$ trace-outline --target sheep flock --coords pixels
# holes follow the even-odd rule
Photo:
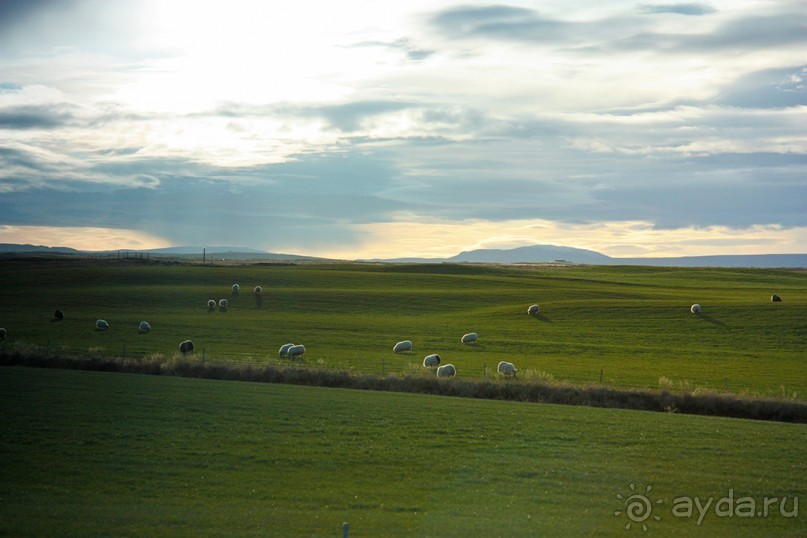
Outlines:
[[[433,371],[437,378],[449,379],[457,376],[457,368],[452,364],[443,364],[443,357],[437,353],[428,353],[422,361],[422,367]],[[281,346],[278,353],[280,358],[292,360],[304,358],[306,350],[304,345],[288,343]],[[499,376],[506,378],[516,378],[517,368],[512,362],[500,361],[496,370]],[[412,340],[407,339],[398,341],[392,348],[393,354],[413,353],[414,345]],[[226,311],[229,305],[228,299],[224,298],[217,301],[213,299],[207,300],[208,311],[213,312],[218,308],[222,313]],[[480,338],[477,332],[468,332],[461,336],[460,343],[464,345],[476,344]],[[190,339],[182,341],[179,345],[179,351],[183,356],[193,352],[195,348],[193,343]],[[110,330],[110,325],[105,319],[97,319],[95,323],[95,331],[106,331]],[[142,320],[138,325],[138,334],[149,334],[152,328],[150,323]],[[527,315],[536,316],[541,309],[538,304],[531,304],[527,309]],[[690,313],[701,316],[702,308],[700,303],[695,303],[690,306]],[[64,319],[64,313],[60,310],[56,310],[51,321],[60,321]],[[264,291],[262,286],[258,285],[252,288],[257,300]],[[239,296],[240,284],[232,284],[232,298]],[[6,328],[0,328],[0,341],[6,340],[8,334]],[[771,302],[782,302],[782,298],[774,293],[770,298]]]

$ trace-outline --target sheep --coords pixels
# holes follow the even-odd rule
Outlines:
[[[701,306],[698,304],[693,304],[691,307],[691,313],[696,314],[700,313],[701,309]]]
[[[151,330],[150,324],[146,321],[141,321],[139,325],[139,333],[142,334],[147,333]]]
[[[7,330],[4,328],[0,328],[0,341],[4,340],[5,339],[7,334]]]
[[[234,296],[239,294],[240,287],[237,283],[232,285],[232,292]]]
[[[192,341],[190,340],[186,340],[182,342],[181,342],[179,346],[179,348],[180,352],[184,355],[188,353],[192,353],[194,350],[194,345]]]
[[[505,376],[511,376],[516,377],[517,370],[513,364],[509,362],[504,361],[500,361],[497,367],[497,371],[500,375]]]
[[[540,308],[539,309],[539,305],[535,304],[529,306],[527,311],[529,315],[533,315],[538,313]]]
[[[440,355],[436,354],[430,354],[424,358],[423,363],[423,367],[430,368],[436,367],[440,364],[441,360]]]
[[[456,375],[456,370],[453,364],[446,364],[437,368],[436,373],[437,378],[450,378]]]
[[[225,309],[227,308],[228,304],[228,303],[227,299],[222,298],[218,303],[220,308]]]
[[[771,301],[774,302],[782,302],[782,301],[781,297],[776,294],[773,294],[771,297]]]
[[[217,304],[215,300],[211,299],[207,302],[208,309],[210,310],[214,310]]]
[[[102,319],[98,319],[96,322],[95,327],[96,325],[96,330],[102,331],[106,330],[110,327],[109,326],[108,322]]]
[[[412,342],[408,340],[404,340],[396,343],[393,349],[393,353],[409,352],[413,352],[413,346]]]
[[[259,285],[254,288],[254,293],[257,294],[261,294],[262,292],[262,287]]]
[[[56,310],[54,313],[54,320],[59,321],[63,320],[64,319],[64,315],[62,311],[60,310]]]
[[[476,342],[478,337],[477,333],[467,333],[469,334],[464,334],[461,339],[461,343],[466,344],[474,343]]]
[[[288,350],[296,344],[290,343],[289,343],[280,347],[279,352],[279,357],[284,358],[288,356]]]
[[[287,349],[287,355],[289,359],[294,359],[295,357],[304,355],[305,351],[304,345],[294,345]]]

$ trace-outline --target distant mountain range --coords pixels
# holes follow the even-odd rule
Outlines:
[[[630,265],[653,266],[710,267],[807,268],[807,254],[729,255],[643,258],[615,258],[590,250],[552,245],[534,245],[508,249],[480,249],[462,252],[454,256],[445,258],[404,258],[361,260],[356,261],[395,263],[486,263],[503,264],[526,263],[561,263],[595,265]],[[203,254],[209,259],[244,260],[318,261],[339,261],[300,255],[275,253],[244,247],[206,247],[184,246],[145,250],[124,249],[98,252],[81,251],[71,248],[13,244],[0,244],[0,254],[40,254],[66,256],[75,255],[108,255],[170,257],[188,257],[201,258]]]

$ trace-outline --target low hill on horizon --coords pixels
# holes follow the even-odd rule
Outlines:
[[[200,247],[196,246],[181,246],[142,250],[126,249],[95,251],[80,251],[72,248],[0,243],[0,254],[40,254],[64,256],[134,254],[145,254],[156,257],[191,257],[200,258],[204,255],[213,258],[233,260],[332,261],[346,261],[392,263],[468,263],[521,264],[549,263],[595,265],[628,265],[651,266],[701,267],[803,268],[807,268],[807,254],[714,255],[708,256],[657,257],[643,257],[621,258],[613,257],[591,250],[547,244],[526,246],[509,249],[478,249],[465,251],[450,257],[434,258],[407,257],[387,259],[371,259],[339,260],[302,255],[270,252],[249,247],[231,246]]]
[[[370,261],[394,263],[500,263],[504,264],[521,263],[564,263],[594,265],[631,265],[654,266],[709,267],[727,267],[798,268],[807,267],[807,254],[724,255],[704,256],[629,258],[614,258],[592,250],[552,245],[532,245],[510,249],[481,249],[466,251],[451,257],[443,258],[411,258],[375,259]]]

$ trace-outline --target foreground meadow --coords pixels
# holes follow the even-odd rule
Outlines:
[[[464,265],[406,265],[342,264],[213,266],[102,263],[89,261],[1,260],[0,274],[9,285],[0,287],[0,325],[9,331],[0,347],[33,346],[91,356],[172,357],[183,339],[194,340],[197,355],[209,362],[265,364],[279,361],[277,349],[288,342],[306,345],[302,366],[379,374],[420,372],[423,356],[436,352],[457,367],[459,378],[493,377],[499,360],[515,362],[522,379],[554,380],[580,384],[595,383],[617,388],[666,388],[693,392],[713,391],[802,400],[807,396],[807,369],[804,364],[807,341],[807,273],[787,270],[626,267],[499,267]],[[395,355],[392,346],[404,338],[414,342],[414,353]],[[460,344],[461,335],[477,331],[480,340],[474,345]],[[207,308],[207,300],[229,299],[227,310]],[[152,325],[151,333],[138,335],[137,326],[144,319]],[[96,318],[110,322],[109,331],[94,331]],[[528,316],[525,310],[534,302],[542,307],[538,315]],[[56,308],[65,312],[64,321],[51,321]],[[704,307],[699,316],[689,312],[693,302]],[[773,292],[784,298],[780,304],[769,301]],[[232,295],[232,284],[240,283],[240,294]],[[259,298],[252,291],[258,284],[264,289]]]
[[[350,536],[622,536],[639,535],[668,536],[796,536],[806,534],[807,430],[804,425],[379,392],[123,374],[5,367],[0,368],[0,534],[16,536],[341,536],[343,522],[350,523]]]

